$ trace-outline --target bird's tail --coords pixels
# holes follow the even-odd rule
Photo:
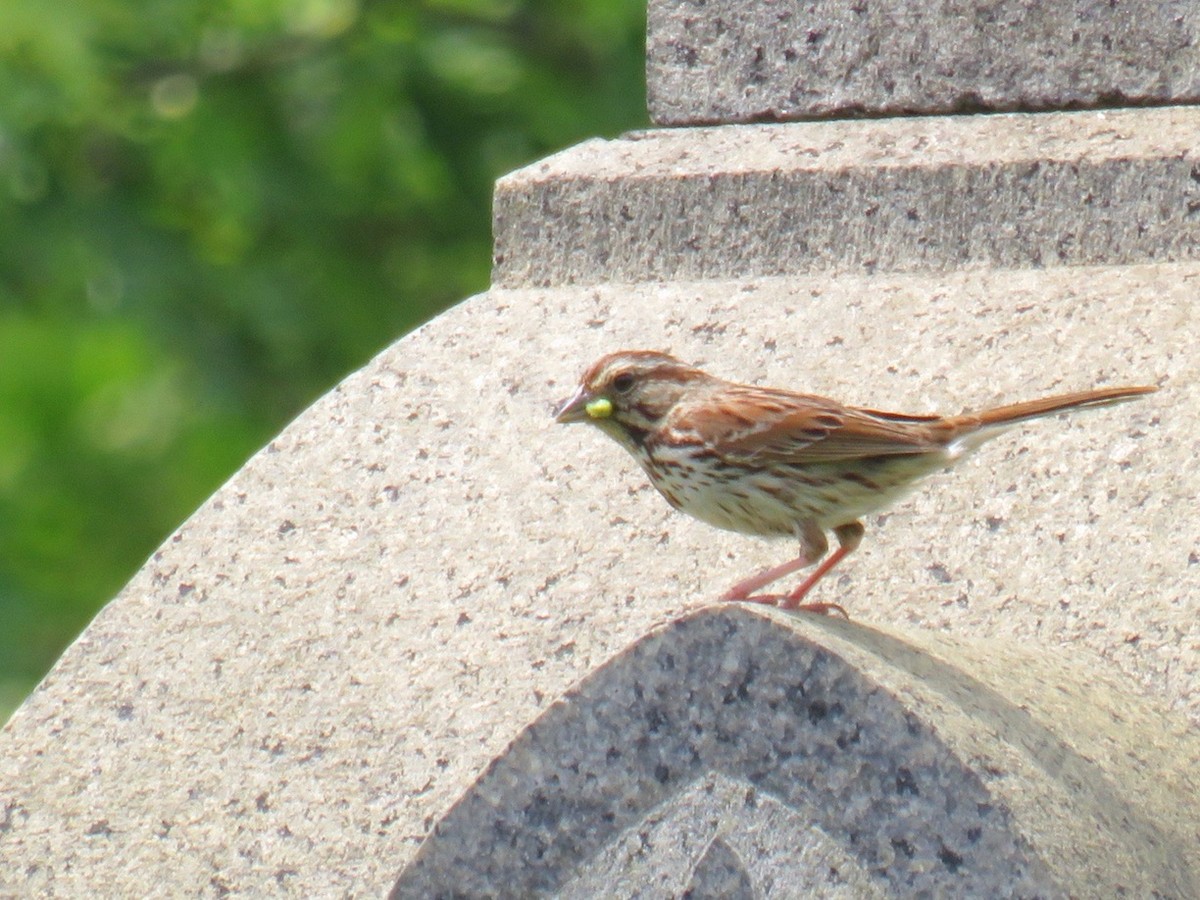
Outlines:
[[[999,407],[979,413],[946,417],[938,424],[949,432],[951,445],[959,452],[969,451],[1012,425],[1064,411],[1114,405],[1157,391],[1156,386],[1128,386],[1076,392]]]

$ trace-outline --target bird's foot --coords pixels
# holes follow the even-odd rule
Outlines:
[[[738,596],[731,591],[720,599],[725,602],[739,602],[756,603],[775,606],[782,609],[806,612],[822,615],[837,614],[849,621],[849,615],[841,605],[834,603],[816,602],[812,603],[794,604],[794,600],[799,599],[787,594],[760,594],[745,596]]]

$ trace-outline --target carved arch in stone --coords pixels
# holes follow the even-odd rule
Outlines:
[[[1005,773],[980,771],[940,737],[938,723],[915,716],[912,704],[833,651],[788,626],[786,617],[727,606],[702,609],[642,638],[585,678],[525,729],[437,823],[393,889],[394,898],[469,896],[988,896],[1001,884],[1014,896],[1055,896],[1065,893],[987,782]]]

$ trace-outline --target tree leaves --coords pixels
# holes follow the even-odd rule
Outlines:
[[[450,304],[486,287],[490,263],[490,193],[496,176],[579,140],[644,125],[644,5],[634,0],[219,0],[80,0],[67,4],[6,0],[0,7],[0,563],[0,615],[15,627],[0,631],[0,695],[18,696],[177,523],[285,422],[379,348]]]

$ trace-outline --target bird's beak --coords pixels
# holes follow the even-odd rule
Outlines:
[[[588,417],[586,409],[588,402],[592,399],[585,386],[581,385],[572,397],[563,403],[555,415],[555,422],[561,424],[572,423],[586,421]]]
[[[604,397],[595,397],[585,386],[581,385],[573,396],[562,405],[555,416],[555,422],[562,424],[584,422],[594,419],[606,418],[612,414],[612,403]]]

